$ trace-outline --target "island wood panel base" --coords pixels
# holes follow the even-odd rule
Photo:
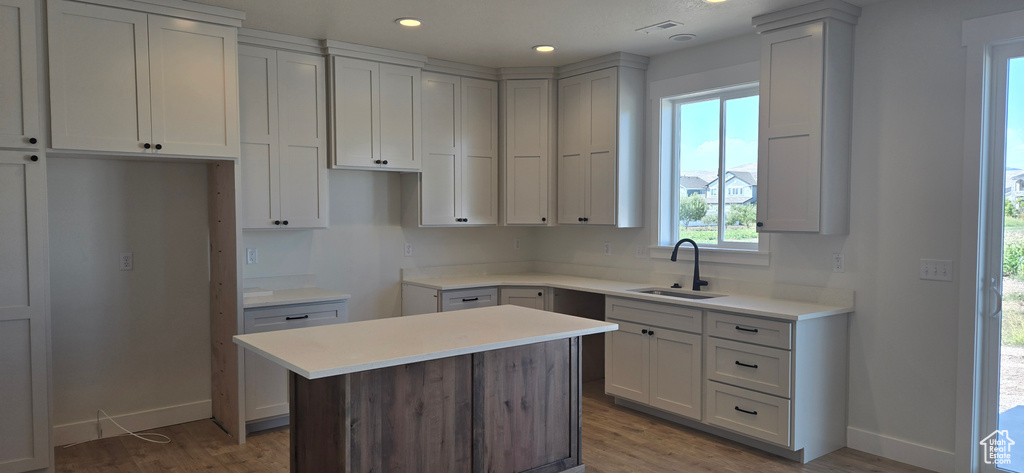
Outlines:
[[[291,471],[296,473],[369,472],[582,473],[586,468],[580,464],[580,426],[581,404],[579,338],[577,337],[313,380],[290,373]]]

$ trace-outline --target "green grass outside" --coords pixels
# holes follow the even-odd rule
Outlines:
[[[691,238],[699,244],[718,244],[718,229],[714,226],[695,227],[691,226],[688,230],[680,226],[680,238]],[[758,240],[758,235],[756,231],[753,227],[736,226],[727,226],[725,230],[725,240],[732,242],[747,242],[756,243]]]
[[[1001,334],[1002,345],[1019,346],[1024,346],[1024,274],[1004,275],[1003,282],[1003,296]],[[1015,251],[1011,248],[1024,244],[1024,219],[1007,217],[1004,223],[1004,255],[1009,251]]]

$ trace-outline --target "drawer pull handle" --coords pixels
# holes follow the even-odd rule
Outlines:
[[[743,409],[738,406],[735,406],[734,409],[741,412],[752,415],[757,415],[757,411],[750,411]]]
[[[736,365],[757,369],[759,365],[755,364],[748,364],[741,362],[737,360],[735,363]]]
[[[741,331],[753,333],[758,333],[758,329],[755,328],[753,329],[742,327],[737,325],[736,327],[735,325],[735,329]]]
[[[307,315],[297,316],[290,317],[286,317],[286,320],[290,321],[291,320],[297,320],[308,319],[309,317],[308,313]]]
[[[464,298],[463,297],[462,302],[469,302],[478,301],[479,299],[479,297],[475,297],[471,298]]]

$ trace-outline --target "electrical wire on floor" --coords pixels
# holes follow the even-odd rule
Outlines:
[[[102,438],[102,429],[100,426],[100,415],[102,415],[116,426],[126,433],[114,437],[132,436],[147,442],[161,444],[168,444],[172,442],[169,436],[157,433],[145,433],[137,434],[123,427],[107,414],[104,410],[101,409],[97,411],[97,425],[99,429],[99,434],[98,438],[70,444],[62,446],[65,448],[71,447]],[[155,440],[152,438],[158,438],[163,440]]]

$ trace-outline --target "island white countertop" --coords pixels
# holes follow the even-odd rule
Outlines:
[[[618,330],[617,324],[509,305],[355,322],[343,324],[241,335],[232,338],[236,343],[308,379],[314,379],[486,351]]]
[[[764,297],[724,294],[708,299],[683,299],[669,296],[639,293],[630,290],[653,287],[649,284],[617,281],[545,273],[469,275],[403,279],[402,283],[440,290],[466,289],[493,286],[538,286],[574,290],[704,309],[715,310],[794,321],[851,313],[855,309],[851,306],[832,305]],[[684,288],[671,290],[682,292],[693,292]],[[715,294],[713,291],[702,292],[700,293]],[[659,289],[670,289],[666,286]]]
[[[350,295],[337,292],[317,287],[303,287],[305,288],[283,289],[273,290],[271,295],[252,297],[243,297],[243,309],[270,307],[286,305],[338,301],[350,299]]]

